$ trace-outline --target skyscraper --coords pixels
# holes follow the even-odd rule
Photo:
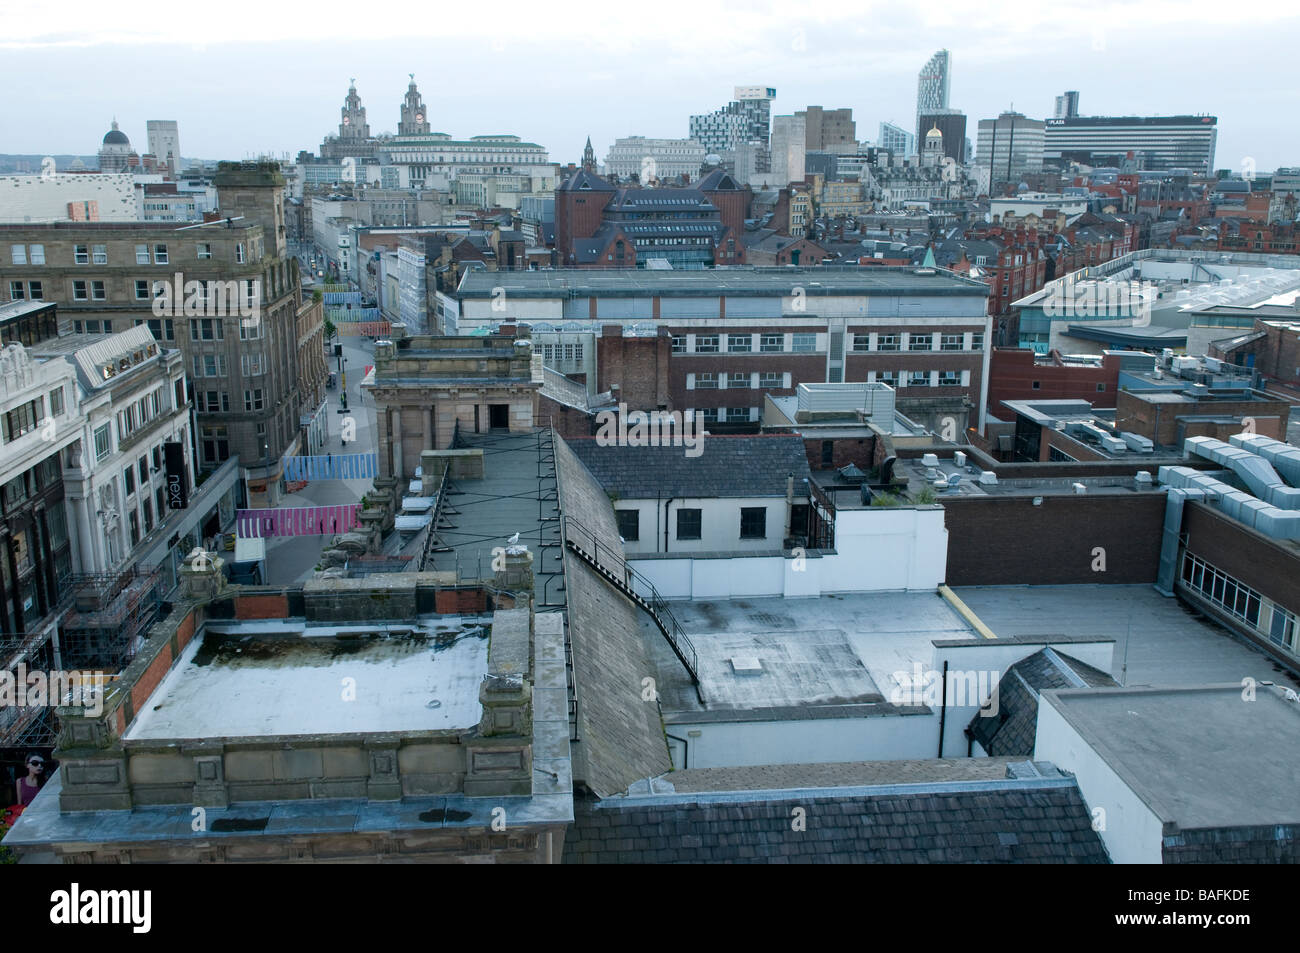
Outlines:
[[[914,134],[901,127],[889,122],[881,122],[879,128],[877,147],[888,151],[893,155],[899,157],[906,157],[916,153],[916,140]]]
[[[940,113],[949,107],[950,80],[951,60],[949,51],[944,49],[935,53],[919,72],[916,115],[916,140],[919,144],[927,130],[919,128],[922,115]]]
[[[1023,114],[1007,111],[994,120],[981,120],[978,125],[978,141],[976,155],[976,166],[989,169],[989,187],[1004,182],[1017,183],[1026,172],[1036,172],[1041,170],[1043,162],[1044,135],[1045,121],[1028,119]]]
[[[782,188],[792,182],[802,182],[805,174],[806,140],[806,121],[804,115],[797,114],[790,116],[778,116],[774,119],[772,135],[772,173],[775,183]]]
[[[769,146],[771,101],[775,98],[775,88],[756,86],[738,87],[734,91],[734,99],[725,106],[711,113],[690,116],[689,138],[701,143],[708,153],[715,153],[727,157],[741,142],[760,142],[765,154]]]
[[[1055,98],[1054,118],[1060,119],[1065,118],[1076,118],[1079,114],[1078,110],[1079,96],[1078,91],[1068,91]]]

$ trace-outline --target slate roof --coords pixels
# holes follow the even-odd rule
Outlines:
[[[569,447],[604,490],[615,492],[621,499],[694,498],[738,498],[785,497],[788,475],[794,473],[796,495],[804,495],[802,480],[812,479],[803,442],[799,435],[718,436],[704,435],[701,454],[688,458],[682,446],[599,446],[596,438],[576,438],[569,441]]]
[[[1077,787],[1070,779],[1049,781],[994,781],[955,785],[901,786],[797,792],[747,792],[745,796],[729,795],[640,798],[624,804],[575,799],[575,821],[564,842],[564,863],[1109,863],[1109,859]],[[803,830],[795,830],[796,808],[803,808]]]
[[[1231,828],[1214,828],[1166,832],[1162,840],[1162,862],[1166,864],[1300,863],[1300,824],[1277,825]]]
[[[645,654],[639,609],[580,558],[568,551],[564,552],[566,596],[577,702],[578,741],[573,744],[574,778],[602,797],[622,792],[634,781],[663,774],[671,769],[671,761],[657,706],[643,702],[641,681],[652,668]],[[620,545],[614,513],[608,498],[563,440],[555,438],[557,480],[562,512],[577,519],[616,552]]]
[[[556,191],[580,191],[613,192],[617,189],[605,179],[586,170],[580,170],[558,186]]]
[[[1012,666],[999,682],[997,714],[986,717],[976,713],[966,730],[990,755],[1031,757],[1034,752],[1037,723],[1039,692],[1045,689],[1119,686],[1109,674],[1051,648],[1045,648]]]

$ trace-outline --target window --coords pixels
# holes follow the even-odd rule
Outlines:
[[[143,486],[147,485],[149,480],[147,460],[147,456],[141,456],[138,461],[137,466],[140,484]]]
[[[255,411],[259,411],[263,409],[263,389],[245,389],[244,396],[245,410],[249,412]]]
[[[705,408],[697,412],[704,423],[717,423],[720,419],[720,412],[719,408]]]
[[[18,244],[16,245],[11,245],[11,264],[16,265],[25,265],[27,262],[27,251],[25,245]]]
[[[241,370],[244,376],[257,376],[261,375],[265,372],[264,355],[259,352],[255,353],[247,353],[241,355]]]
[[[908,380],[908,386],[915,387],[924,387],[929,386],[930,374],[926,371],[911,371]]]
[[[201,402],[200,410],[210,413],[229,412],[228,394],[226,392],[208,391],[203,394],[204,398]]]
[[[96,461],[101,461],[111,453],[111,424],[104,424],[93,432]]]
[[[91,285],[91,296],[93,300],[101,301],[106,299],[106,286],[104,281],[100,280],[92,280]]]
[[[132,546],[138,544],[140,539],[140,535],[139,514],[133,508],[129,513],[130,535]]]
[[[25,299],[25,293],[23,281],[10,281],[10,299],[16,301]]]
[[[783,374],[780,372],[760,372],[759,386],[763,389],[779,388],[783,386]]]
[[[816,333],[795,333],[792,337],[792,351],[797,352],[813,352],[816,348]]]
[[[619,536],[626,542],[632,542],[639,541],[639,511],[620,509],[615,511],[617,520]]]
[[[746,422],[750,420],[750,410],[746,407],[732,407],[727,409],[726,416],[727,422],[731,423]]]
[[[971,349],[978,351],[983,349],[983,340],[984,336],[982,332],[972,333],[972,340]]]
[[[241,264],[245,262],[245,247],[244,243],[236,243],[235,249],[236,253],[236,262]]]
[[[45,265],[45,259],[44,248],[42,244],[34,244],[29,246],[31,264],[36,265]]]
[[[142,265],[146,265],[150,263],[149,249],[147,244],[138,244],[135,246],[136,260],[136,264]]]
[[[50,400],[50,410],[51,416],[56,417],[62,415],[64,411],[64,400],[63,389],[60,388],[50,392],[49,396]]]
[[[44,397],[24,403],[3,415],[3,434],[5,441],[14,440],[36,429],[44,417]]]
[[[901,351],[899,334],[879,334],[877,340],[877,351]]]
[[[718,389],[718,378],[716,373],[700,373],[695,375],[695,389]]]
[[[740,353],[752,351],[752,334],[727,334],[727,348],[729,352]]]
[[[870,334],[853,334],[852,352],[866,352],[870,350]]]
[[[677,524],[676,535],[677,540],[700,540],[702,536],[702,510],[698,508],[684,508],[676,511]]]
[[[76,264],[88,264],[90,261],[89,247],[86,245],[74,245],[74,260]]]
[[[144,527],[146,535],[153,529],[153,521],[152,502],[147,497],[142,500],[142,506],[144,518]]]
[[[165,501],[165,490],[160,486],[155,493],[155,500],[156,508],[160,521],[165,520],[167,509]]]
[[[732,389],[738,388],[747,389],[751,387],[751,376],[749,373],[737,372],[731,372],[727,377],[727,388]]]
[[[963,350],[964,342],[964,335],[960,333],[955,334],[942,334],[940,349],[958,351]]]
[[[28,282],[29,296],[33,300],[43,300],[43,285],[41,281],[32,281]]]
[[[154,264],[169,264],[167,244],[155,244],[154,249]]]
[[[784,351],[784,334],[778,333],[765,333],[761,335],[760,346],[760,352],[780,352]]]
[[[672,353],[677,354],[687,353],[687,339],[685,335],[673,335],[671,339],[671,349]]]
[[[695,342],[695,353],[716,353],[720,351],[719,342],[719,335],[715,334],[709,334],[705,335],[696,335]]]
[[[138,300],[149,300],[151,296],[150,292],[149,281],[146,279],[138,279],[134,281],[135,297]]]
[[[73,296],[74,300],[88,300],[88,289],[87,282],[83,280],[73,280]]]
[[[258,317],[241,317],[239,324],[239,340],[256,340],[262,338],[262,323]],[[583,356],[583,344],[565,346],[572,349],[577,363],[581,363]]]
[[[92,260],[95,265],[104,265],[108,263],[107,245],[92,245]]]
[[[1041,389],[1041,381],[1032,381],[1031,385],[1031,389],[1036,390]]]
[[[204,355],[195,355],[193,359],[195,377],[226,377],[225,354],[206,354]]]
[[[939,386],[956,386],[960,384],[960,373],[957,371],[941,371],[939,375]]]
[[[204,464],[218,464],[229,458],[229,450],[228,433],[226,427],[202,427],[201,432],[201,446]]]
[[[125,487],[125,492],[127,496],[133,495],[135,491],[135,475],[134,468],[128,466],[123,472]]]
[[[196,246],[196,252],[198,260],[208,260],[212,258],[212,249],[210,243],[198,243]]]
[[[909,351],[928,351],[932,350],[932,335],[928,334],[911,334],[909,338]]]
[[[766,535],[766,522],[767,510],[763,507],[745,507],[741,511],[740,539],[764,539]]]
[[[223,321],[220,319],[205,318],[191,320],[191,340],[224,340],[224,335]]]
[[[149,329],[154,338],[159,341],[166,340],[170,341],[175,339],[174,324],[172,319],[149,319],[147,322]]]

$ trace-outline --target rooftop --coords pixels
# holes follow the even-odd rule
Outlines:
[[[1224,828],[1300,823],[1300,800],[1295,796],[1300,776],[1300,704],[1260,685],[1252,701],[1244,700],[1242,683],[1239,678],[1230,684],[1135,690],[1072,689],[1047,692],[1051,704],[1163,822],[1183,829]],[[1243,744],[1243,739],[1267,739],[1267,744]]]
[[[468,271],[462,280],[457,294],[461,299],[492,298],[495,289],[504,289],[505,295],[532,298],[573,298],[595,294],[603,296],[756,296],[789,295],[794,284],[804,288],[808,297],[848,295],[988,295],[988,286],[943,270],[880,266],[865,270],[856,268],[841,271],[827,267],[719,268],[691,271],[666,271],[639,269],[484,272]]]
[[[192,640],[124,737],[128,740],[271,736],[473,728],[482,717],[477,691],[486,665],[491,616],[427,615],[407,623],[339,626],[309,624],[301,619],[208,623],[201,637]],[[340,688],[346,678],[355,679],[355,697],[346,701]]]

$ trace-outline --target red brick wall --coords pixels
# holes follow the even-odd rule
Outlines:
[[[1281,440],[1286,440],[1286,423],[1289,416],[1290,402],[1260,400],[1250,401],[1212,400],[1165,403],[1148,402],[1139,395],[1124,391],[1117,394],[1116,419],[1126,421],[1123,429],[1146,436],[1161,445],[1174,445],[1189,436],[1204,435],[1223,439],[1242,430],[1240,425],[1212,425],[1208,433],[1204,425],[1186,424],[1179,417],[1207,415],[1232,417],[1238,420],[1253,416],[1255,423],[1255,432]],[[1159,436],[1154,435],[1158,424]]]
[[[550,398],[539,394],[538,407],[539,420],[544,426],[549,416],[551,426],[565,439],[590,436],[594,435],[595,419],[593,415],[557,402]]]
[[[1036,364],[1034,352],[1028,349],[994,348],[990,360],[989,407],[994,415],[1010,413],[1000,405],[1003,400],[1064,399],[1084,399],[1101,408],[1115,408],[1118,389],[1119,357],[1109,356],[1103,358],[1103,367],[1056,366]],[[1098,384],[1105,388],[1099,392]],[[1038,381],[1038,389],[1032,386]]]
[[[827,441],[813,437],[806,437],[804,441],[809,468],[813,470],[836,469],[852,464],[867,472],[877,465],[876,458],[877,440],[872,436],[865,438],[838,438]],[[832,462],[828,468],[823,462],[823,442],[830,442],[832,446]]]
[[[656,410],[664,403],[669,411],[674,407],[669,380],[669,369],[671,356],[671,338],[666,328],[656,337],[624,337],[621,325],[605,324],[596,342],[598,377],[596,392],[605,392],[617,384],[619,401],[625,402],[630,410]]]
[[[235,619],[252,619],[285,618],[289,617],[288,604],[288,598],[284,593],[270,594],[237,596],[235,600]]]
[[[1162,493],[1106,495],[1047,495],[1040,506],[1033,505],[1031,496],[966,498],[944,501],[945,523],[949,533],[947,579],[949,585],[1153,584],[1157,574],[1166,499]],[[1105,550],[1105,572],[1093,572],[1094,548]],[[1042,619],[1042,631],[1051,633],[1052,619]]]
[[[459,614],[480,613],[487,610],[487,595],[484,589],[478,588],[446,588],[437,590],[435,597],[435,605],[437,614]]]
[[[1184,507],[1182,530],[1187,541],[1187,550],[1295,613],[1300,613],[1300,554],[1294,549],[1271,540],[1205,504],[1192,502]]]

